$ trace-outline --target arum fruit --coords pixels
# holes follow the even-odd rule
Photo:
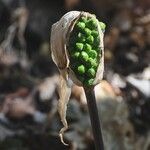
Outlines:
[[[95,15],[91,14],[87,12],[71,11],[66,14],[57,22],[52,26],[51,35],[51,52],[52,58],[59,70],[61,75],[60,79],[60,87],[59,91],[60,99],[58,104],[58,108],[61,119],[64,126],[60,131],[60,135],[61,141],[65,144],[63,140],[63,133],[67,130],[68,126],[66,119],[66,115],[67,103],[68,103],[71,91],[71,87],[73,83],[84,88],[88,103],[89,107],[90,116],[98,119],[96,120],[91,120],[92,125],[93,129],[93,134],[96,142],[95,143],[97,149],[102,148],[103,146],[101,135],[100,125],[98,117],[97,109],[94,96],[93,90],[95,85],[99,84],[102,79],[103,75],[104,65],[104,52],[103,39],[105,28],[105,23],[99,22]],[[95,130],[97,130],[99,135],[95,135]],[[91,108],[90,104],[91,105],[96,108]],[[98,129],[94,129],[96,126]],[[94,111],[90,109],[94,109]],[[94,101],[94,106],[93,104]]]

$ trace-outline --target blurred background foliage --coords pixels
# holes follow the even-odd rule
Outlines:
[[[3,150],[94,150],[94,147],[86,101],[83,89],[74,85],[73,87],[70,101],[68,105],[67,119],[69,123],[69,129],[65,135],[65,139],[69,144],[68,148],[59,141],[58,133],[62,125],[59,117],[57,111],[59,76],[58,70],[52,61],[50,55],[50,42],[49,44],[51,25],[57,21],[67,12],[73,10],[87,11],[95,14],[100,21],[105,22],[107,26],[104,39],[105,45],[105,67],[104,80],[95,89],[98,107],[101,114],[103,132],[105,148],[107,150],[150,150],[150,70],[150,0],[107,0],[103,1],[97,0],[20,0],[0,0],[0,149]]]

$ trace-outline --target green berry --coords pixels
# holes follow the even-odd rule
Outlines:
[[[81,31],[85,28],[85,23],[83,22],[79,22],[76,24],[76,28]]]
[[[99,34],[98,31],[92,30],[91,35],[94,37],[98,37]]]
[[[86,41],[86,40],[85,36],[81,33],[79,32],[77,37],[79,42],[81,42],[82,43]]]
[[[89,70],[88,68],[87,75],[90,77],[94,77],[96,72],[95,72],[94,68],[90,68]]]
[[[83,44],[81,43],[76,43],[76,47],[75,45],[76,50],[77,50],[81,51],[83,48]]]
[[[95,50],[91,50],[90,52],[89,50],[89,56],[94,59],[95,58],[97,58],[97,52]]]
[[[79,20],[85,23],[87,22],[87,21],[86,17],[81,17]]]
[[[86,43],[83,48],[84,51],[89,52],[92,48],[90,44]]]
[[[88,82],[89,85],[92,85],[94,81],[94,79],[89,79]]]
[[[106,24],[102,22],[99,22],[99,24],[102,30],[105,30],[106,26]]]
[[[84,65],[80,65],[80,67],[79,65],[77,69],[79,74],[84,74],[85,73],[85,69]]]
[[[87,21],[86,26],[87,27],[91,29],[96,29],[97,25],[97,22],[95,18],[92,18]]]
[[[80,54],[80,52],[76,52],[72,54],[72,57],[76,59],[78,59],[78,58]]]
[[[85,35],[88,36],[91,34],[91,30],[87,28],[85,28],[84,31]]]
[[[91,67],[97,68],[95,67],[97,67],[97,63],[96,60],[90,57],[87,62],[88,62],[88,66]]]
[[[88,42],[86,43],[93,44],[94,40],[94,38],[91,34],[90,36],[88,36],[86,40]]]
[[[90,86],[93,85],[94,79],[90,79],[85,82],[86,86]]]
[[[86,52],[82,51],[81,54],[81,58],[83,61],[87,61],[88,59],[88,54]]]

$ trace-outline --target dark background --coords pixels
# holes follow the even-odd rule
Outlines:
[[[105,45],[105,65],[104,80],[101,84],[102,86],[97,88],[97,101],[102,120],[103,128],[104,143],[107,150],[150,150],[150,134],[149,130],[150,122],[150,28],[150,0],[107,0],[103,1],[97,0],[8,0],[0,0],[0,149],[3,150],[94,150],[94,147],[87,107],[85,102],[81,97],[82,93],[80,89],[75,86],[72,91],[71,99],[68,108],[67,119],[69,123],[69,130],[66,132],[65,139],[69,144],[68,148],[62,144],[57,134],[62,126],[57,111],[58,90],[57,89],[59,82],[57,69],[51,58],[50,51],[50,33],[52,24],[59,20],[65,13],[72,10],[87,11],[96,15],[99,20],[106,23],[106,28],[104,41]]]

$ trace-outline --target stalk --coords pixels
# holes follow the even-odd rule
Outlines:
[[[84,88],[85,93],[87,101],[89,113],[90,115],[91,124],[93,133],[94,141],[96,150],[104,150],[103,138],[102,136],[101,127],[101,123],[99,117],[98,111],[96,103],[95,93],[94,92],[94,88],[92,89],[88,89]]]

